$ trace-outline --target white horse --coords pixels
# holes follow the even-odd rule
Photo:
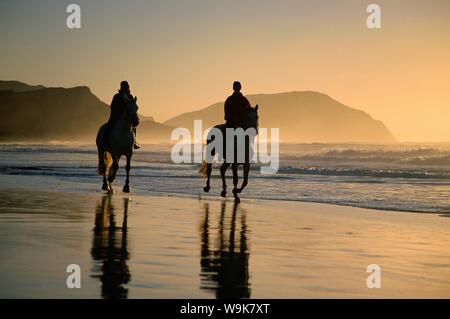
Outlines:
[[[114,193],[112,185],[119,167],[119,161],[121,156],[126,156],[126,181],[122,191],[129,194],[130,190],[129,181],[129,175],[131,167],[131,160],[133,153],[133,148],[135,141],[135,137],[133,127],[136,127],[139,123],[139,118],[137,114],[138,108],[136,103],[137,99],[136,97],[129,103],[128,103],[125,111],[123,117],[116,122],[109,135],[109,141],[102,141],[105,134],[106,124],[102,125],[99,130],[97,136],[96,141],[98,152],[98,174],[103,176],[103,183],[102,190],[106,190],[110,194]]]

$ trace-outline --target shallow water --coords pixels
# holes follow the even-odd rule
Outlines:
[[[261,175],[257,167],[251,171],[249,184],[242,195],[246,198],[315,202],[388,210],[424,212],[450,212],[450,151],[448,147],[395,146],[311,144],[313,145],[282,145],[279,172],[274,175]],[[60,180],[80,183],[80,190],[98,189],[101,185],[101,179],[96,175],[97,155],[94,146],[28,145],[0,145],[0,174],[14,176],[40,176],[53,177]],[[152,194],[179,195],[195,197],[201,193],[205,180],[198,175],[199,164],[172,164],[170,157],[170,145],[144,145],[133,157],[131,176],[131,185],[135,193],[143,194]],[[221,184],[218,168],[213,171],[211,194],[201,196],[219,196],[221,188]],[[124,180],[123,160],[116,184],[120,187]],[[231,189],[231,171],[230,169],[228,183]]]
[[[224,297],[247,298],[362,297],[450,297],[450,256],[448,248],[450,219],[432,214],[379,212],[325,205],[248,200],[237,206],[230,200],[198,200],[174,197],[130,196],[59,192],[21,189],[7,189],[2,186],[0,195],[0,298],[28,297],[37,298],[206,298]],[[366,285],[368,264],[380,264],[383,270],[382,289],[368,289]],[[81,268],[81,289],[68,289],[66,285],[66,266],[77,263]]]

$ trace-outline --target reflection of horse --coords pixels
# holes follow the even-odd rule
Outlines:
[[[238,205],[235,203],[230,217],[226,218],[226,201],[222,202],[220,217],[218,224],[218,236],[217,240],[211,240],[209,204],[204,204],[204,217],[201,226],[201,289],[214,290],[217,298],[250,298],[251,291],[249,281],[249,259],[247,233],[246,216],[245,211],[241,209],[238,210]],[[236,222],[240,216],[240,229],[237,229]]]
[[[109,141],[104,141],[103,138],[105,136],[106,124],[100,127],[98,132],[96,141],[98,152],[98,157],[99,161],[98,166],[98,174],[103,176],[103,184],[102,189],[106,190],[110,193],[113,193],[112,185],[119,167],[119,161],[121,156],[126,156],[126,182],[123,191],[127,193],[130,193],[129,180],[129,174],[131,166],[131,160],[133,153],[133,148],[135,141],[135,137],[133,127],[136,127],[139,123],[139,119],[137,113],[138,107],[136,103],[136,98],[134,98],[133,102],[129,103],[122,118],[118,120],[112,129],[109,135]]]
[[[244,162],[239,162],[236,158],[237,152],[241,151],[243,150],[237,148],[237,144],[235,141],[231,141],[227,144],[225,137],[226,137],[226,129],[224,125],[218,125],[213,128],[222,131],[223,141],[222,145],[224,146],[223,154],[218,154],[224,161],[220,168],[220,172],[222,181],[222,189],[221,196],[226,198],[227,192],[227,188],[225,175],[226,171],[230,165],[232,166],[233,176],[233,183],[234,187],[233,192],[236,202],[241,202],[237,194],[241,193],[248,183],[248,179],[250,168],[250,149],[252,146],[253,141],[246,138],[245,142],[245,158]],[[247,118],[243,126],[243,130],[250,129],[254,129],[256,133],[258,129],[258,104],[254,108],[250,107],[247,116]],[[201,175],[206,177],[206,185],[203,190],[208,193],[210,189],[210,180],[212,169],[212,163],[204,161],[199,171]],[[235,158],[232,163],[226,162],[226,146],[228,145],[233,146]],[[238,166],[243,164],[243,171],[244,179],[240,188],[237,187],[238,183]],[[208,144],[212,143],[214,139],[214,132],[213,130],[208,134],[207,143]],[[213,150],[212,155],[214,156],[217,151]]]
[[[93,260],[101,262],[101,269],[96,269],[96,274],[92,277],[99,278],[102,283],[102,298],[127,298],[128,294],[128,290],[121,285],[129,283],[131,275],[126,261],[131,257],[128,250],[127,233],[127,218],[129,202],[128,198],[124,198],[124,213],[122,227],[116,227],[114,208],[111,202],[111,196],[104,196],[101,202],[97,206],[96,211],[93,244],[91,252]]]

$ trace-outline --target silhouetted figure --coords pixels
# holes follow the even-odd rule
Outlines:
[[[233,84],[233,94],[226,99],[224,107],[226,127],[231,127],[235,128],[239,127],[243,127],[244,123],[246,119],[247,113],[250,107],[250,104],[247,98],[242,95],[241,90],[242,87],[240,82],[236,81]]]
[[[225,299],[230,298],[250,298],[251,292],[249,280],[249,258],[247,232],[245,213],[241,208],[238,212],[238,205],[234,203],[232,214],[227,219],[226,208],[226,201],[222,201],[221,210],[219,221],[217,239],[211,239],[210,228],[209,205],[206,203],[204,207],[204,218],[201,227],[201,271],[200,275],[201,281],[200,289],[213,290],[217,298]],[[236,222],[240,216],[240,229],[237,229]]]
[[[104,138],[104,142],[108,143],[111,130],[117,122],[117,121],[123,117],[127,107],[128,103],[132,102],[134,98],[131,94],[129,85],[127,81],[121,81],[119,92],[115,94],[111,103],[110,111],[111,111],[109,120],[108,120]],[[134,149],[140,149],[139,145],[135,141]],[[133,128],[136,137],[136,127]]]
[[[214,148],[211,155],[214,156],[216,155],[224,161],[220,168],[220,173],[222,181],[222,188],[221,197],[227,197],[227,186],[225,173],[231,164],[233,171],[233,194],[236,202],[240,201],[238,194],[242,192],[247,185],[250,169],[251,160],[250,151],[253,150],[253,137],[251,140],[249,136],[245,136],[244,149],[239,149],[239,151],[244,152],[245,158],[242,164],[237,159],[237,136],[232,144],[234,147],[234,159],[231,163],[227,161],[226,150],[227,146],[226,135],[226,126],[222,124],[213,127],[222,131],[223,146],[223,150],[217,150]],[[241,123],[243,129],[253,129],[258,134],[259,121],[258,108],[258,104],[254,108],[249,106],[245,113],[245,118]],[[206,186],[203,188],[204,192],[209,192],[211,187],[210,182],[212,170],[212,162],[208,162],[204,160],[199,170],[199,174],[206,177]],[[241,186],[238,189],[238,165],[243,165],[244,180]],[[215,137],[212,129],[208,134],[206,143],[209,145],[214,141]]]
[[[129,199],[124,199],[124,213],[122,227],[117,227],[115,221],[114,207],[111,203],[112,196],[104,196],[101,202],[96,209],[93,245],[91,252],[93,260],[101,262],[101,269],[95,269],[96,274],[91,277],[99,278],[102,284],[102,298],[128,298],[128,290],[122,286],[130,281],[131,276],[127,261],[131,257],[128,250],[127,231],[127,218]]]
[[[96,143],[98,154],[98,175],[103,177],[103,181],[102,190],[105,190],[109,193],[113,193],[112,183],[115,179],[119,166],[119,161],[122,156],[126,156],[126,179],[123,192],[130,193],[130,188],[129,181],[133,152],[136,147],[136,134],[135,129],[139,124],[137,97],[132,98],[127,81],[122,81],[119,93],[114,96],[111,107],[111,115],[109,121],[101,126],[98,131],[96,139]]]

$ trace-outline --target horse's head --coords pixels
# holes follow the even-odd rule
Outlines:
[[[135,97],[132,101],[128,103],[126,111],[126,115],[132,126],[135,127],[139,125],[139,118],[137,112],[139,108],[136,102],[137,102],[137,97]]]
[[[250,128],[250,127],[256,129],[256,131],[258,131],[259,121],[258,108],[260,107],[257,105],[254,107],[250,107],[247,116],[247,127]]]

